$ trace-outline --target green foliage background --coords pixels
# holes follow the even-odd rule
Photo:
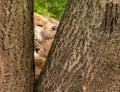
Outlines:
[[[56,19],[60,20],[64,12],[64,10],[66,6],[67,0],[34,0],[34,11],[42,15],[50,16]]]

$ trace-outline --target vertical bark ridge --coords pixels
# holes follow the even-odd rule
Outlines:
[[[115,92],[119,92],[120,90],[119,86],[120,63],[119,56],[120,58],[120,31],[119,33],[120,28],[119,27],[120,23],[119,19],[120,19],[119,13],[120,15],[120,8],[118,8],[120,4],[120,0],[113,0],[115,1],[109,0],[69,0],[69,2],[66,10],[58,29],[56,36],[49,54],[47,60],[46,64],[39,79],[38,90],[37,92],[45,91],[64,92]],[[109,39],[111,31],[111,27],[115,26],[116,30],[113,29],[111,37],[111,39]],[[107,30],[102,30],[101,32],[102,27],[103,29],[107,28]],[[112,17],[115,17],[114,22]],[[107,25],[106,27],[105,23],[106,21]],[[117,13],[113,12],[117,11]],[[109,13],[111,14],[106,14]]]
[[[0,92],[32,92],[33,90],[33,50],[33,30],[32,15],[33,11],[32,3],[34,1],[20,0],[22,1],[16,0],[10,0],[4,1],[0,1],[0,41],[0,51],[1,61],[0,67],[1,71],[0,82]]]

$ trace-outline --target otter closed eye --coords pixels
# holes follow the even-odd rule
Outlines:
[[[42,27],[43,27],[43,25],[37,24],[37,26]]]

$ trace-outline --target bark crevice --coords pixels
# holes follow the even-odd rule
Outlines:
[[[120,6],[117,4],[115,4],[111,2],[110,2],[106,4],[105,13],[102,21],[101,28],[104,32],[109,32],[109,39],[111,35],[114,30],[117,31],[115,30],[119,31],[120,29]]]

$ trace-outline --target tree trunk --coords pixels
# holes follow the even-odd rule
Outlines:
[[[47,58],[47,61],[45,67],[44,67],[40,77],[39,80],[37,88],[37,92],[120,92],[120,0],[69,0],[65,13],[60,24],[54,41],[51,49]]]
[[[33,1],[31,0],[0,0],[0,92],[33,92],[34,77],[33,66],[33,25],[32,21],[33,5]]]

